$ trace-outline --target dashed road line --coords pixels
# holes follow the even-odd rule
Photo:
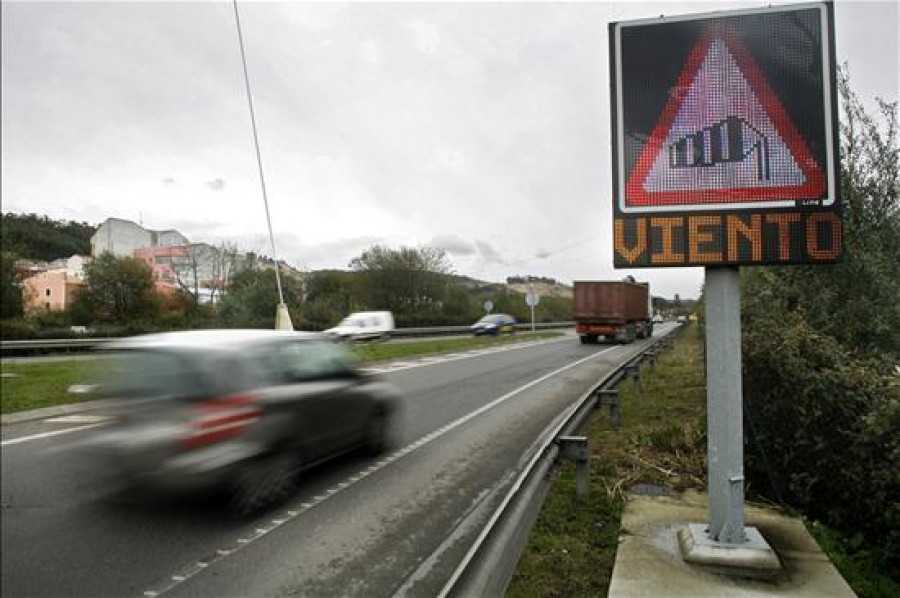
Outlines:
[[[540,345],[571,340],[565,336],[565,338],[523,342],[511,345],[481,349],[476,349],[465,352],[431,356],[425,356],[415,361],[398,361],[380,366],[362,367],[363,371],[380,374],[389,373],[452,361],[508,351],[522,349]]]
[[[43,420],[44,422],[51,423],[79,423],[83,424],[96,423],[104,423],[110,421],[112,418],[108,416],[96,415],[75,414],[64,416],[51,418]]]

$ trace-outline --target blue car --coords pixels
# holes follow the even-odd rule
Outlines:
[[[485,316],[470,327],[471,330],[474,335],[491,335],[498,336],[502,333],[514,334],[516,322],[515,318],[506,314],[491,314]]]

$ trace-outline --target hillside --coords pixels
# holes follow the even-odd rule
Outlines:
[[[98,227],[82,222],[54,220],[47,217],[34,214],[16,214],[11,212],[2,214],[0,221],[0,251],[14,255],[19,258],[47,261],[68,257],[74,254],[90,255],[91,251],[90,239]]]
[[[542,282],[534,283],[518,283],[506,284],[505,286],[516,293],[526,294],[533,289],[540,297],[558,297],[568,299],[573,299],[573,287],[568,286],[560,283],[550,284]]]

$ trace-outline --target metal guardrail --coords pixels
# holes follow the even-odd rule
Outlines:
[[[392,337],[439,336],[453,334],[471,334],[471,329],[469,325],[463,326],[422,327],[416,328],[397,328],[391,334]],[[534,323],[535,330],[570,328],[575,326],[574,320],[568,322]],[[531,331],[531,323],[519,323],[515,325],[516,331]]]
[[[112,339],[106,339],[90,338],[88,339],[45,339],[10,341],[0,341],[0,352],[5,353],[12,352],[36,350],[64,351],[94,348],[107,342]]]
[[[633,375],[629,369],[649,358],[655,361],[656,349],[661,343],[668,345],[671,335],[679,333],[685,326],[679,326],[618,365],[616,369],[605,376],[553,422],[526,454],[533,454],[512,486],[440,593],[439,598],[454,596],[503,596],[514,573],[528,537],[552,483],[551,469],[562,455],[561,437],[571,436],[578,431],[601,404],[602,392],[611,389]]]
[[[82,338],[78,339],[41,339],[10,341],[0,341],[0,353],[5,354],[36,352],[46,353],[88,350],[99,347],[113,339],[105,338]],[[470,334],[470,326],[442,326],[440,327],[422,327],[400,328],[394,330],[391,335],[396,338],[413,337],[442,336],[457,334]],[[535,330],[569,328],[574,326],[574,322],[555,322],[551,323],[534,323]],[[516,330],[527,331],[531,329],[531,324],[520,323],[516,325]]]

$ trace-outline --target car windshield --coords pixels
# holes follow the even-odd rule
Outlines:
[[[355,317],[347,317],[340,322],[338,326],[345,327],[365,327],[365,320],[361,318]]]
[[[479,320],[479,323],[491,323],[495,324],[502,323],[508,321],[507,317],[500,314],[493,314],[485,316]]]

